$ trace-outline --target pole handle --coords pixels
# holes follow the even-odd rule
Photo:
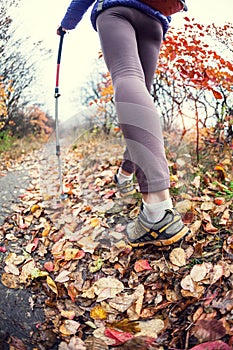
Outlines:
[[[59,79],[60,67],[61,57],[63,42],[64,36],[66,33],[67,32],[63,30],[62,27],[59,27],[58,30],[59,35],[60,33],[60,38],[58,51],[57,60],[56,78],[55,93],[55,98],[58,98],[60,96],[59,91]]]

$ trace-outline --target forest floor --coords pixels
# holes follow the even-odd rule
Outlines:
[[[0,171],[1,200],[0,245],[0,314],[0,349],[23,350],[27,349],[92,350],[119,349],[184,350],[189,349],[230,350],[233,344],[233,208],[232,149],[226,146],[223,151],[204,149],[200,163],[196,165],[191,151],[186,145],[183,149],[174,144],[174,149],[167,152],[171,174],[171,192],[174,204],[191,230],[191,236],[171,247],[134,249],[126,242],[125,226],[139,214],[140,194],[124,200],[120,198],[112,179],[120,164],[123,148],[121,138],[100,136],[81,139],[65,151],[62,167],[64,191],[68,198],[61,200],[59,194],[59,182],[56,159],[53,154],[54,144],[48,144],[43,151],[36,151],[16,162],[2,163]],[[165,135],[165,141],[168,137],[175,140],[174,135]]]

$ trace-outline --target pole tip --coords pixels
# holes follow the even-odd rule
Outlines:
[[[61,193],[60,195],[60,199],[62,200],[66,200],[64,199],[68,198],[68,195],[64,193]]]

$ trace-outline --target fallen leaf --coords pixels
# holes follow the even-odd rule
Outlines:
[[[104,276],[94,283],[94,291],[97,296],[98,296],[97,301],[98,302],[105,300],[109,298],[114,298],[116,295],[124,290],[124,286],[122,282],[117,279],[109,277],[105,278]]]
[[[77,322],[73,320],[65,320],[63,324],[60,326],[59,330],[62,334],[66,336],[73,335],[75,334],[80,326],[80,323]]]
[[[104,261],[102,259],[98,258],[97,260],[93,261],[89,264],[89,271],[92,273],[94,273],[100,270],[102,267],[104,263]]]
[[[53,262],[49,261],[50,262],[45,262],[44,264],[44,268],[49,272],[55,271],[54,270],[54,266]]]
[[[120,312],[124,312],[134,303],[135,299],[135,298],[134,294],[128,295],[130,294],[123,294],[125,295],[121,295],[117,297],[116,297],[109,301],[109,305],[113,308],[119,311]]]
[[[191,270],[190,273],[190,275],[193,281],[197,282],[202,281],[205,277],[207,273],[208,272],[205,264],[204,263],[199,265],[194,265]]]
[[[134,270],[137,272],[141,272],[147,270],[152,270],[152,268],[149,263],[148,260],[142,259],[137,261],[136,261],[134,265]]]
[[[71,320],[73,320],[73,318],[74,318],[76,314],[75,315],[75,311],[71,310],[70,311],[68,310],[62,310],[61,312],[61,316],[65,318],[67,318]]]
[[[34,213],[39,209],[41,209],[40,205],[36,204],[34,205],[32,205],[30,209],[31,212]]]
[[[14,275],[19,276],[20,273],[19,270],[13,263],[9,262],[8,262],[5,267],[4,269],[6,273],[10,273]]]
[[[58,290],[56,284],[50,276],[47,276],[47,283],[50,289],[56,294],[58,294]]]
[[[88,237],[84,237],[80,239],[79,239],[78,243],[81,248],[82,248],[84,252],[94,253],[95,249],[98,247],[99,243],[100,242],[94,242],[92,238],[90,236]]]
[[[186,254],[184,250],[185,249],[179,248],[175,248],[170,252],[169,257],[169,258],[172,264],[173,264],[180,267],[186,265]]]
[[[192,331],[192,333],[200,342],[217,340],[225,336],[226,332],[226,330],[223,325],[223,323],[219,320],[214,319],[212,320],[198,320]]]
[[[12,275],[13,274],[3,273],[1,277],[1,281],[4,286],[11,289],[15,289],[19,288],[20,285],[18,276]]]
[[[68,346],[68,350],[87,350],[87,349],[84,342],[79,337],[75,336],[71,338],[69,343]]]
[[[62,270],[56,278],[55,277],[55,282],[64,283],[68,281],[69,281],[69,276],[71,272],[67,270],[63,270],[63,272]]]
[[[141,328],[140,330],[139,323],[136,321],[131,321],[128,319],[122,319],[124,320],[117,321],[110,324],[107,323],[107,327],[112,328],[110,329],[114,328],[114,329],[116,328],[122,331],[132,333],[130,334],[134,334],[140,332]]]
[[[175,207],[179,213],[184,214],[192,209],[192,202],[190,200],[186,199],[182,201],[176,203]]]
[[[103,320],[107,318],[107,313],[105,309],[101,306],[99,305],[97,305],[93,307],[90,312],[90,317],[95,320]]]
[[[117,346],[120,345],[133,338],[133,336],[132,334],[128,332],[124,332],[109,328],[106,328],[104,333],[106,337],[108,337],[114,340],[116,342],[113,345]]]
[[[219,280],[223,275],[224,273],[224,269],[222,265],[216,264],[218,265],[214,265],[213,270],[211,273],[210,278],[211,280],[211,284],[213,284]]]
[[[211,342],[206,342],[195,346],[190,349],[191,350],[232,350],[232,347],[231,347],[225,343],[219,340]]]
[[[184,277],[181,281],[181,287],[185,290],[189,290],[187,291],[194,292],[195,290],[195,288],[194,283],[190,275],[188,275]]]
[[[141,330],[138,334],[137,332],[137,336],[146,336],[154,338],[157,338],[159,333],[164,329],[165,325],[163,320],[159,319],[151,319],[153,320],[145,321],[141,321],[139,322],[139,326],[141,329]]]

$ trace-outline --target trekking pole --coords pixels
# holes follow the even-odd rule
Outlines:
[[[59,136],[60,138],[59,131],[58,108],[58,98],[60,97],[59,88],[59,81],[60,65],[62,48],[64,36],[66,32],[62,30],[61,26],[58,30],[59,30],[60,38],[59,46],[57,60],[56,79],[55,92],[54,96],[55,98],[55,120],[56,140],[56,154],[58,161],[58,168],[60,187],[60,196],[61,200],[63,200],[67,198],[67,196],[64,192],[63,186],[62,171],[61,161],[60,157],[61,153],[60,149],[60,145]]]

